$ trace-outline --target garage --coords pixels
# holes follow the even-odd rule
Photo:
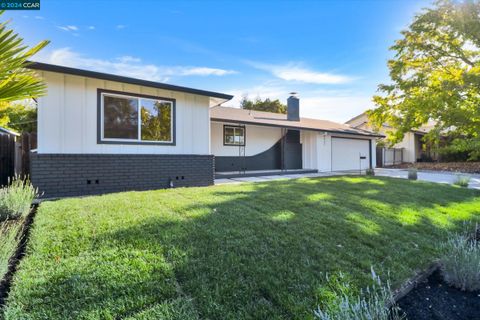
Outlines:
[[[332,137],[331,142],[331,147],[332,157],[331,161],[332,165],[332,171],[341,171],[364,170],[370,167],[371,149],[371,140],[365,139],[360,139],[337,137]]]

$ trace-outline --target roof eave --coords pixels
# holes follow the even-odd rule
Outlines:
[[[157,82],[122,76],[111,74],[74,68],[38,62],[29,61],[26,67],[30,69],[51,72],[62,73],[67,74],[87,77],[111,81],[120,82],[156,88],[160,89],[176,91],[194,94],[216,98],[223,99],[226,101],[233,99],[233,95],[231,95],[215,92],[191,88],[179,86]]]
[[[236,123],[253,125],[262,126],[279,127],[291,129],[304,130],[308,130],[322,132],[334,133],[339,134],[354,135],[370,137],[375,138],[383,138],[386,136],[378,134],[374,134],[346,132],[336,130],[332,130],[316,128],[311,128],[295,126],[291,126],[282,124],[262,123],[232,119],[218,118],[211,117],[211,121],[223,122]]]

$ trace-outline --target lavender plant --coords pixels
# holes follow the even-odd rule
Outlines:
[[[25,217],[29,212],[32,202],[38,195],[37,189],[32,186],[29,180],[23,180],[16,176],[9,185],[0,189],[0,221],[11,219],[15,219],[21,217]]]
[[[479,241],[464,234],[456,234],[449,237],[449,238],[445,243],[441,244],[442,257],[441,264],[441,270],[444,281],[448,284],[461,290],[470,291],[480,290],[480,250]]]
[[[372,274],[373,284],[364,290],[361,290],[359,295],[354,296],[345,294],[339,297],[334,303],[335,307],[331,308],[327,307],[323,308],[318,308],[314,313],[316,319],[323,320],[399,320],[404,318],[396,304],[388,281],[384,286],[381,281],[372,268]]]

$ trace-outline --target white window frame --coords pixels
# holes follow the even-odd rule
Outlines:
[[[246,144],[246,130],[245,126],[225,125],[223,127],[223,140],[224,146],[245,146]],[[233,143],[229,143],[226,141],[226,137],[225,132],[227,128],[235,130],[234,131],[234,141]],[[236,143],[235,140],[237,130],[240,130],[240,128],[243,132],[243,143]]]
[[[127,143],[148,144],[173,144],[175,140],[174,141],[175,127],[174,128],[175,109],[174,111],[175,106],[174,101],[158,97],[148,97],[140,95],[136,95],[119,93],[113,93],[106,91],[108,92],[100,92],[100,138],[102,142],[123,142]],[[109,138],[104,138],[104,96],[115,97],[130,99],[136,99],[138,107],[137,114],[138,112],[138,120],[137,129],[138,135],[137,139]],[[171,129],[171,140],[142,140],[141,137],[141,101],[142,99],[146,100],[159,101],[163,103],[169,103],[171,110],[171,121],[170,125]]]

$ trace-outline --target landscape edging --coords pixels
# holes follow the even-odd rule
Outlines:
[[[14,276],[19,264],[24,256],[28,241],[30,233],[31,226],[33,223],[36,212],[39,205],[37,202],[33,202],[29,213],[25,219],[23,225],[19,231],[19,235],[20,239],[13,255],[10,257],[9,262],[8,270],[0,281],[0,312],[1,312],[5,304],[9,294]]]

